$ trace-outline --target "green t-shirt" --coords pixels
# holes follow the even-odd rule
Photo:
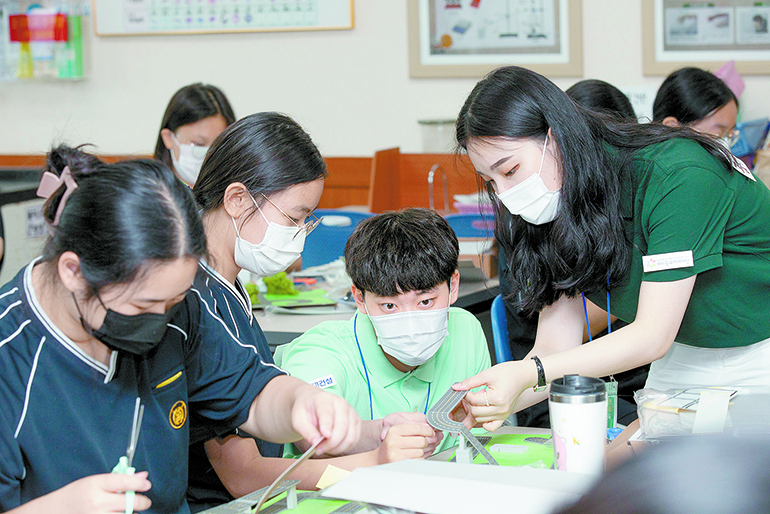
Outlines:
[[[478,320],[467,311],[457,308],[449,308],[448,335],[432,358],[409,373],[400,372],[387,360],[378,343],[369,317],[359,312],[349,321],[325,321],[287,345],[278,348],[275,357],[277,364],[293,376],[345,398],[364,420],[380,419],[393,412],[423,412],[441,398],[454,383],[470,377],[492,366],[485,336]],[[457,443],[445,433],[444,438],[436,451],[441,451]],[[362,352],[372,393],[371,410],[366,376],[362,363]],[[296,450],[293,445],[288,445],[284,456],[296,456]],[[361,349],[359,354],[356,336]]]
[[[682,324],[676,338],[676,342],[707,348],[746,346],[770,337],[770,190],[760,181],[753,181],[734,170],[728,170],[697,143],[682,138],[648,146],[636,153],[629,178],[622,184],[621,209],[627,236],[633,243],[630,271],[624,285],[610,290],[612,314],[627,322],[633,322],[637,311],[639,290],[642,281],[657,282],[674,281],[698,275]],[[692,251],[693,266],[644,272],[642,257]],[[606,291],[598,291],[587,295],[598,305],[606,305]]]

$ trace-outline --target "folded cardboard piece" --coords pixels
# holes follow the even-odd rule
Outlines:
[[[323,497],[347,500],[392,507],[430,514],[466,514],[470,512],[509,512],[514,509],[519,514],[545,514],[553,512],[559,507],[574,502],[591,487],[598,477],[555,470],[453,463],[415,460],[408,460],[373,467],[357,469],[344,479],[321,492]]]

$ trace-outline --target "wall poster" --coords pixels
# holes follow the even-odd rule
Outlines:
[[[409,0],[410,58],[410,73],[412,77],[479,76],[497,67],[508,64],[522,65],[551,76],[582,76],[581,16],[579,0]]]
[[[96,35],[112,35],[175,34],[260,31],[353,29],[353,0],[92,0]]]
[[[667,74],[683,66],[696,66],[708,69],[718,68],[722,63],[735,60],[737,71],[748,74],[770,74],[770,32],[767,25],[770,20],[770,1],[742,0],[711,0],[707,2],[697,2],[678,0],[644,0],[643,9],[644,64],[645,74]]]

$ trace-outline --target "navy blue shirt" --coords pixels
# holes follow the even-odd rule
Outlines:
[[[253,345],[263,362],[274,363],[267,340],[253,315],[249,297],[239,278],[233,285],[206,263],[201,260],[193,288],[199,292],[206,305],[220,317],[234,336],[244,345]],[[189,471],[188,502],[192,511],[197,512],[229,501],[233,499],[216,474],[208,459],[202,441],[198,442],[194,441],[190,448]],[[283,445],[256,439],[260,454],[267,457],[282,457]]]
[[[159,345],[143,357],[114,351],[107,366],[87,355],[52,323],[41,307],[31,284],[32,262],[0,290],[0,434],[0,511],[6,511],[86,476],[110,472],[127,448],[136,397],[141,397],[145,412],[133,464],[137,471],[147,470],[153,486],[147,494],[152,500],[152,513],[188,513],[186,500],[188,447],[191,440],[203,440],[233,430],[246,421],[252,401],[272,378],[284,372],[261,360],[254,347],[238,343],[223,321],[201,300],[200,293],[194,289],[186,296]]]

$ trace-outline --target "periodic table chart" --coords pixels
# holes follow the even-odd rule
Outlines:
[[[347,29],[353,28],[353,0],[93,0],[96,34],[101,35],[181,34],[219,32]]]

